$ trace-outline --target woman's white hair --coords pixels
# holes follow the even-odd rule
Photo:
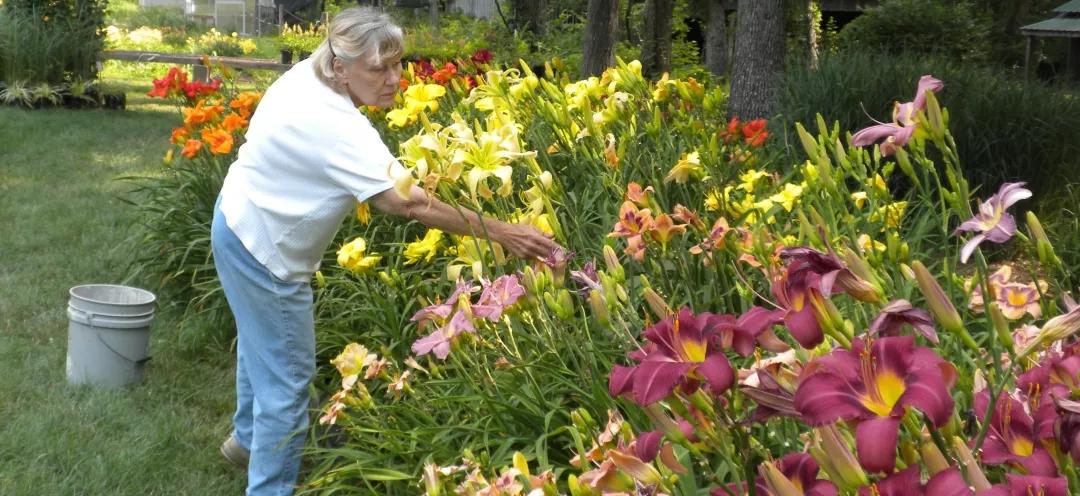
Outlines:
[[[389,15],[372,7],[352,7],[341,11],[333,19],[327,32],[327,37],[311,56],[316,74],[324,83],[336,88],[337,84],[333,67],[333,58],[338,58],[347,64],[360,57],[366,57],[373,65],[399,58],[404,53],[403,33],[400,27],[395,24]]]

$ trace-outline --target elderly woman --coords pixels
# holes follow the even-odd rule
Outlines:
[[[388,16],[370,8],[350,8],[335,16],[327,38],[309,60],[298,63],[269,87],[251,119],[245,141],[223,184],[212,223],[212,245],[216,269],[237,325],[237,404],[233,432],[220,449],[233,462],[248,465],[248,495],[291,495],[297,479],[308,418],[309,388],[315,369],[313,298],[309,282],[341,223],[358,202],[370,202],[376,209],[456,234],[484,235],[519,257],[541,257],[558,247],[539,230],[483,217],[471,211],[460,211],[414,187],[406,199],[392,189],[391,173],[401,167],[358,106],[391,107],[401,79],[402,31]]]

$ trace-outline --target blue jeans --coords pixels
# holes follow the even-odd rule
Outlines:
[[[237,366],[236,377],[237,399],[233,437],[250,452],[247,496],[292,495],[297,481],[301,453],[308,425],[309,387],[315,373],[315,354],[313,296],[310,284],[282,281],[254,258],[227,225],[220,208],[216,205],[211,231],[211,240],[215,267],[237,325]]]

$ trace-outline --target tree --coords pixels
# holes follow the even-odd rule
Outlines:
[[[599,75],[607,68],[614,65],[614,51],[618,19],[617,14],[618,0],[589,0],[583,46],[582,77]]]
[[[784,0],[739,0],[738,5],[735,47],[731,88],[728,105],[728,114],[742,119],[767,118],[773,109],[778,76],[783,67],[785,45],[784,30]]]
[[[544,13],[546,9],[547,0],[512,0],[511,4],[513,12],[513,24],[515,28],[524,30],[536,35],[543,35],[545,31]]]
[[[641,59],[643,72],[646,76],[655,77],[671,70],[672,48],[672,19],[674,7],[674,0],[646,0],[642,33],[642,48]]]
[[[727,18],[723,0],[708,0],[708,17],[706,26],[704,51],[705,59],[705,65],[712,74],[720,76],[728,75],[728,63]]]

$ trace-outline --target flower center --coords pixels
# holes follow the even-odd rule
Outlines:
[[[890,370],[877,370],[873,357],[869,356],[868,350],[864,350],[861,362],[862,362],[863,381],[866,387],[866,392],[861,398],[862,405],[868,410],[881,417],[886,417],[891,415],[895,405],[906,390],[906,384],[902,378]]]

